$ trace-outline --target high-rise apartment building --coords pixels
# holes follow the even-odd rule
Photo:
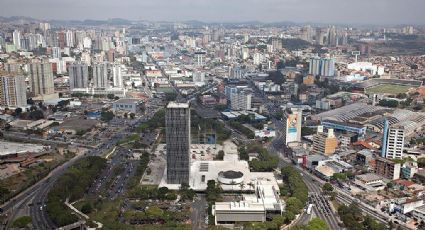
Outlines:
[[[27,105],[26,88],[25,77],[21,75],[5,74],[0,76],[0,105],[4,106],[17,108],[19,107],[23,107]]]
[[[250,89],[241,89],[234,93],[230,96],[230,106],[232,110],[240,110],[242,111],[251,110],[252,97],[252,93]]]
[[[166,127],[166,137],[167,159],[167,184],[180,184],[184,183],[189,184],[190,168],[190,145],[191,141],[190,136],[190,109],[188,103],[181,103],[171,102],[167,105],[165,121]]]
[[[72,64],[69,67],[69,76],[70,90],[74,89],[75,88],[87,88],[88,86],[88,65],[80,62],[77,62]]]
[[[313,137],[313,153],[318,154],[327,155],[331,155],[335,153],[336,148],[338,144],[338,141],[334,134],[334,130],[329,128],[327,133],[326,134],[323,130],[323,126],[319,126],[318,129],[317,133]]]
[[[315,76],[319,75],[322,76],[327,76],[327,77],[336,75],[335,74],[335,59],[333,58],[324,58],[314,57],[310,59],[309,68],[309,74],[311,74]]]
[[[51,63],[45,60],[38,60],[29,64],[30,86],[30,92],[31,92],[33,96],[53,94],[54,92],[54,86],[52,68]]]
[[[389,122],[386,118],[384,121],[383,135],[381,143],[381,152],[380,156],[384,158],[386,157],[388,137],[389,126]]]
[[[195,56],[196,66],[201,67],[205,65],[205,57],[206,53],[202,51],[197,51],[199,52],[195,52]]]
[[[16,30],[15,30],[12,35],[13,37],[13,43],[18,50],[21,49],[21,35],[20,31]]]
[[[107,63],[98,63],[93,65],[93,87],[98,88],[108,88],[108,74]]]
[[[65,43],[67,47],[74,47],[74,32],[70,30],[69,30],[65,32]]]
[[[403,157],[404,143],[405,132],[403,127],[386,127],[387,129],[385,130],[385,124],[384,127],[384,136],[383,138],[384,142],[382,142],[382,150],[381,155],[382,157],[384,152],[386,158],[397,159],[402,159]]]
[[[117,64],[112,64],[111,67],[110,72],[112,76],[113,82],[113,86],[117,88],[122,88],[123,86],[123,81],[122,74],[121,65]]]
[[[272,49],[273,51],[277,51],[282,49],[282,39],[278,38],[272,38],[271,45],[272,43]]]
[[[56,58],[60,59],[62,57],[61,54],[61,49],[58,47],[52,47],[51,50],[52,54],[52,58]]]

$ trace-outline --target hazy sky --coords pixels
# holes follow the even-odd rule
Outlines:
[[[190,20],[197,20],[211,22],[248,21],[255,20],[267,22],[284,21],[330,23],[390,24],[425,24],[425,0],[0,0],[0,16],[28,16],[43,19],[99,19],[118,18],[150,20],[154,21],[161,20],[177,21]]]

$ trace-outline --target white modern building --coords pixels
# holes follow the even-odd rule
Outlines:
[[[385,157],[387,158],[396,159],[402,159],[403,157],[404,144],[405,134],[404,129],[401,127],[390,127],[388,131],[388,136],[386,144],[386,153]]]
[[[122,88],[123,87],[123,83],[122,70],[121,65],[117,64],[113,64],[112,66],[111,64],[111,71],[110,71],[112,76],[113,82],[113,86],[118,88]]]
[[[113,110],[116,111],[124,111],[132,113],[136,113],[139,105],[140,104],[140,100],[136,99],[127,99],[123,98],[118,100],[113,103]]]

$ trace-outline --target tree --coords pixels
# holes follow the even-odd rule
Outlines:
[[[134,113],[130,113],[130,118],[133,119],[135,118],[135,114]]]
[[[81,212],[85,214],[88,214],[92,212],[92,207],[90,203],[88,202],[86,202],[81,208]]]
[[[101,120],[105,122],[108,122],[114,118],[114,115],[112,111],[102,111],[101,114]]]
[[[299,214],[304,205],[303,204],[298,198],[294,197],[289,197],[286,202],[286,210],[295,214]]]
[[[15,115],[18,116],[22,113],[22,108],[16,108],[15,111]]]
[[[114,94],[107,94],[107,98],[111,100],[114,99]]]
[[[217,153],[217,157],[216,155],[215,160],[223,160],[224,156],[224,152],[225,151],[221,150]]]
[[[328,192],[332,192],[334,190],[333,186],[329,183],[325,183],[322,188],[323,191]]]
[[[309,230],[327,230],[328,228],[328,227],[325,221],[321,219],[317,218],[314,218],[308,223],[307,228]]]

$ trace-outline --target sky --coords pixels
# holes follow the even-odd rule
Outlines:
[[[425,0],[0,0],[0,16],[25,16],[48,20],[52,19],[67,20],[74,19],[78,20],[120,18],[135,20],[164,21],[176,21],[197,20],[207,22],[236,22],[251,21],[274,22],[288,21],[304,23],[327,23],[350,24],[382,24],[386,25],[393,24],[425,24]]]

